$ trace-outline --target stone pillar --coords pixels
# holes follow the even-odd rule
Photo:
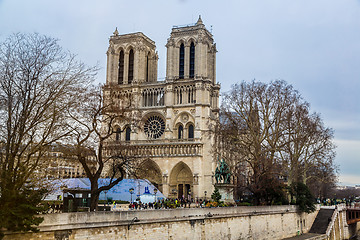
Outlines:
[[[109,49],[106,54],[107,54],[107,67],[106,74],[107,72],[106,79],[106,84],[110,84],[111,82],[111,63],[112,65],[111,61],[112,63],[110,48]]]
[[[164,189],[162,189],[164,196],[169,196],[169,179],[168,175],[164,173],[162,177],[162,188]]]
[[[166,64],[166,78],[169,79],[170,77],[171,67],[170,63],[171,51],[171,47],[168,46],[168,44],[166,45],[167,47]]]
[[[180,77],[179,76],[179,55],[180,47],[174,47],[173,50],[172,60],[173,64],[173,74],[172,76],[176,78]]]
[[[201,44],[199,43],[195,45],[195,69],[194,74],[196,79],[196,76],[200,76],[202,75],[201,72],[201,67],[202,63],[201,58]]]
[[[112,54],[111,58],[110,62],[111,60],[111,82],[114,84],[118,84],[118,80],[119,64],[119,54],[115,53],[113,54]]]
[[[150,67],[151,67],[150,71],[151,75],[150,74],[151,78],[150,80],[151,82],[155,82],[157,81],[157,77],[158,63],[157,65],[158,61],[158,56],[156,52],[154,56],[151,60],[151,64]]]
[[[189,65],[190,61],[190,45],[188,44],[185,45],[185,49],[184,66],[184,79],[188,79],[189,77],[189,71],[190,63]]]
[[[169,79],[173,79],[175,75],[174,68],[175,64],[174,66],[175,60],[174,61],[175,55],[175,49],[176,49],[174,44],[174,40],[173,39],[169,39],[166,45],[167,49],[166,74],[166,78]]]
[[[134,61],[133,78],[133,82],[135,83],[140,82],[141,78],[142,67],[141,60],[141,55],[142,51],[140,51],[140,47],[136,47],[138,48],[134,51]]]
[[[208,66],[207,57],[207,45],[202,43],[201,46],[201,60],[202,64],[201,69],[201,76],[205,78],[209,77],[208,76],[207,71],[207,64]]]
[[[216,84],[216,49],[214,49],[214,52],[210,53],[212,57],[212,61],[213,60],[211,64],[212,64],[212,73],[211,75],[213,76],[211,76],[213,80],[213,83]]]

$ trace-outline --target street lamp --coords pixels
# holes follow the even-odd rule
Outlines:
[[[132,195],[134,192],[134,188],[130,188],[129,191],[131,195],[131,204],[133,202],[132,199]]]
[[[156,203],[156,195],[158,191],[157,188],[154,188],[155,200]]]
[[[108,191],[109,190],[104,190],[105,196],[106,205],[108,205],[108,201],[106,195]]]

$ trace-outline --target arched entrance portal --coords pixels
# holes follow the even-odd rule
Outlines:
[[[157,188],[162,192],[163,192],[162,181],[162,176],[161,171],[158,165],[152,160],[149,159],[142,162],[139,168],[136,172],[136,177],[142,179],[147,179]]]
[[[193,179],[193,175],[189,167],[183,162],[179,162],[172,170],[170,176],[170,191],[169,196],[173,197],[174,198],[187,198],[192,196]]]

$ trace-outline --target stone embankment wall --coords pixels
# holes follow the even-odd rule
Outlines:
[[[324,208],[330,208],[335,209],[335,210],[332,217],[327,229],[326,234],[328,240],[337,240],[356,239],[355,236],[358,235],[360,229],[360,225],[359,223],[347,224],[346,214],[347,207],[343,204],[332,207],[321,207]]]
[[[40,232],[36,233],[17,234],[15,233],[6,235],[4,240],[29,239],[59,240],[66,239],[99,239],[103,240],[118,239],[133,239],[137,240],[144,239],[193,239],[280,239],[297,235],[300,232],[308,232],[316,216],[317,211],[311,214],[299,213],[295,206],[260,206],[258,207],[201,208],[180,209],[166,210],[151,210],[108,212],[74,213],[70,213],[52,214],[44,215],[44,221],[40,226]]]

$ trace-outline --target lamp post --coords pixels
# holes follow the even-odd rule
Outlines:
[[[156,201],[156,195],[158,191],[156,187],[154,190],[155,198],[155,203]]]
[[[104,190],[105,197],[106,205],[108,205],[108,201],[106,195],[108,191],[106,190]]]
[[[130,188],[129,191],[131,195],[131,204],[133,201],[132,200],[132,196],[134,192],[134,188]]]

